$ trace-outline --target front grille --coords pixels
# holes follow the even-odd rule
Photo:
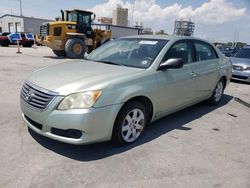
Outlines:
[[[233,78],[242,79],[243,80],[247,80],[249,78],[246,76],[242,76],[236,75],[232,75]]]
[[[21,98],[27,103],[31,106],[36,109],[41,110],[45,109],[50,102],[56,95],[56,93],[50,91],[44,90],[46,89],[41,89],[36,86],[33,85],[33,84],[25,82],[22,88],[21,93]]]
[[[239,71],[243,71],[245,69],[241,66],[233,65],[233,70]]]
[[[41,26],[40,27],[40,35],[42,38],[48,35],[49,35],[49,23],[45,23]]]

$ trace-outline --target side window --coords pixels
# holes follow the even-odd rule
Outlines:
[[[196,57],[197,61],[201,61],[215,59],[219,57],[216,54],[216,53],[210,45],[202,42],[195,42],[194,45],[195,45],[196,53]]]
[[[54,30],[54,35],[57,36],[61,36],[62,31],[62,27],[55,27]]]
[[[168,59],[175,58],[182,58],[185,64],[193,62],[193,55],[192,46],[190,42],[184,41],[186,42],[178,42],[173,45],[167,52],[164,57],[162,61],[163,62],[167,61]]]

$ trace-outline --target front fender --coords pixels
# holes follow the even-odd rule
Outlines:
[[[103,90],[102,94],[95,104],[94,107],[101,107],[118,104],[123,104],[131,99],[135,97],[139,97],[141,96],[146,97],[151,101],[154,110],[158,107],[156,107],[157,101],[156,103],[157,97],[157,88],[158,86],[155,77],[152,75],[150,75],[145,77],[136,79],[115,85]],[[155,114],[155,111],[152,113]]]

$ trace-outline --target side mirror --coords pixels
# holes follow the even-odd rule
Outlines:
[[[173,69],[177,69],[183,67],[183,65],[184,63],[182,58],[172,58],[170,59],[169,59],[165,62],[161,64],[160,65],[158,69],[159,70]]]
[[[97,15],[93,13],[91,16],[91,22],[93,22],[95,20],[96,16]]]

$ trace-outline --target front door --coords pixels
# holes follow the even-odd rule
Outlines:
[[[187,40],[183,41],[180,41],[174,44],[167,52],[162,61],[163,63],[169,59],[174,58],[182,58],[184,62],[184,67],[177,69],[169,69],[162,71],[158,71],[156,75],[158,80],[158,105],[157,103],[158,109],[157,116],[161,116],[184,106],[190,103],[196,98],[197,78],[193,76],[190,70],[190,66],[193,62],[194,53],[193,50],[193,46],[191,42]]]

